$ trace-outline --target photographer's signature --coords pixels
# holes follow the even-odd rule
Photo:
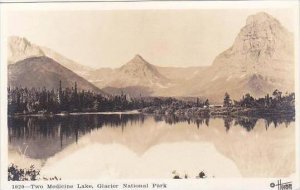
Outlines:
[[[281,180],[282,179],[278,180],[277,179],[277,183],[272,182],[271,184],[270,182],[270,187],[273,188],[277,187],[278,190],[292,190],[292,182],[286,182],[282,183]]]

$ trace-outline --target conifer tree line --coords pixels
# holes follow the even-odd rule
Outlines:
[[[75,82],[73,87],[69,88],[62,88],[62,83],[60,80],[58,89],[49,90],[44,87],[40,88],[14,87],[15,88],[8,87],[8,114],[15,114],[53,113],[68,112],[92,112],[123,111],[140,109],[152,106],[170,106],[175,109],[189,108],[193,107],[208,108],[210,107],[210,103],[208,99],[202,101],[198,98],[193,101],[177,100],[179,99],[168,97],[142,97],[132,98],[123,93],[115,96],[109,95],[104,95],[90,91],[80,90],[77,89],[77,83]],[[295,103],[295,93],[285,93],[285,96],[280,90],[275,90],[270,97],[269,93],[263,98],[256,99],[248,93],[243,96],[239,101],[232,100],[227,92],[225,94],[223,104],[222,106],[227,108],[234,107],[256,108],[273,109],[294,109]]]
[[[256,108],[277,109],[285,110],[286,109],[290,109],[294,110],[295,108],[295,93],[290,93],[286,92],[284,96],[283,93],[277,89],[272,93],[271,97],[268,93],[264,98],[257,98],[252,97],[250,93],[246,93],[239,101],[233,100],[231,99],[229,94],[226,92],[224,96],[223,107],[235,107]]]
[[[104,95],[90,91],[80,90],[77,89],[77,83],[75,82],[73,88],[62,88],[62,83],[60,80],[59,84],[59,88],[50,90],[45,88],[46,87],[40,88],[14,87],[15,88],[8,87],[8,114],[17,114],[49,113],[72,112],[92,112],[123,111],[139,109],[151,106],[169,105],[174,102],[178,102],[182,105],[182,101],[179,101],[174,98],[142,97],[132,98],[123,93],[114,96],[110,95]],[[208,104],[208,100],[204,103],[198,100],[196,105],[202,106]]]
[[[141,107],[141,102],[130,99],[124,94],[117,96],[111,96],[99,94],[91,91],[78,91],[76,81],[73,88],[62,88],[61,80],[58,89],[49,90],[44,87],[42,88],[32,88],[22,87],[8,88],[8,114],[19,113],[56,113],[65,111],[68,112],[96,111],[119,111],[128,110]]]

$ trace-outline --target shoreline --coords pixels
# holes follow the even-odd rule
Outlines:
[[[248,117],[273,117],[278,116],[287,117],[295,117],[295,110],[285,110],[257,108],[248,108],[236,107],[224,108],[226,107],[218,108],[201,108],[197,107],[177,109],[166,107],[159,107],[151,106],[153,107],[148,107],[140,109],[122,111],[110,112],[112,111],[104,112],[71,112],[49,113],[43,113],[21,114],[8,114],[8,117],[42,117],[65,116],[89,115],[107,115],[136,114],[165,115],[170,116],[172,115],[182,117],[182,116],[191,117],[222,117],[226,116],[231,117],[241,116]]]
[[[163,108],[154,107],[148,108],[141,109],[141,113],[148,114],[170,115],[180,116],[195,117],[222,117],[226,116],[233,117],[237,116],[254,117],[264,117],[281,116],[286,117],[284,116],[289,116],[294,117],[295,115],[295,109],[291,110],[287,110],[283,109],[282,110],[274,109],[254,108],[232,107],[228,108],[224,107],[220,108],[199,108],[195,107],[189,108],[176,109],[167,107]]]
[[[8,114],[8,117],[27,117],[25,116],[32,117],[45,117],[62,116],[68,116],[85,115],[110,115],[127,114],[140,114],[142,113],[137,110],[132,110],[128,111],[122,111],[110,112],[112,111],[106,112],[69,112],[61,113],[63,112],[57,113],[51,113],[41,114],[37,113],[29,114],[12,114],[14,115]]]

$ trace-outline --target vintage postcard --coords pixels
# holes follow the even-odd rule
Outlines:
[[[10,1],[1,3],[1,180],[1,190],[15,189],[88,190],[118,189],[127,190],[189,190],[212,189],[245,190],[290,190],[299,189],[299,77],[299,1],[245,1],[227,2],[163,1],[101,2],[33,1],[20,3]]]

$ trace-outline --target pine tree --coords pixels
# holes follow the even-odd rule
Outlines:
[[[224,97],[223,106],[226,107],[230,107],[232,104],[232,100],[230,99],[230,95],[226,92]]]
[[[209,107],[210,104],[208,99],[207,98],[204,104],[206,107]]]

